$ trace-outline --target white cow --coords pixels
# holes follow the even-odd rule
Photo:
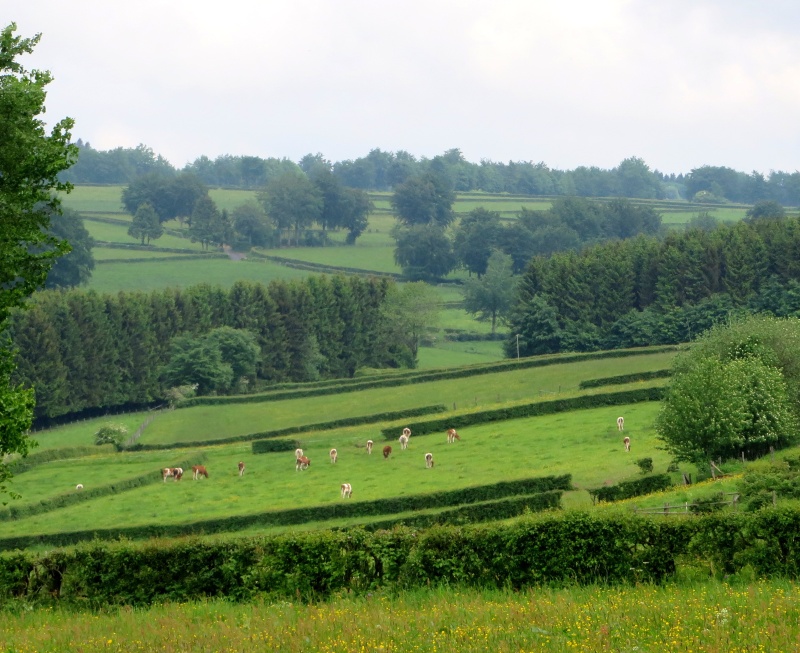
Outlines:
[[[371,454],[374,443],[372,440],[368,440],[366,444],[368,454],[372,455]]]
[[[425,456],[426,468],[433,468],[434,466],[433,456],[432,453],[426,453]]]
[[[402,434],[399,438],[400,446],[401,444],[401,449],[403,450],[407,449],[408,445],[409,438],[404,434]]]
[[[330,457],[331,463],[336,463],[338,454],[336,449],[332,448],[330,451]]]
[[[619,432],[624,430],[624,417],[621,416],[617,418],[617,424]]]
[[[341,497],[344,498],[350,498],[352,494],[352,489],[351,484],[347,483],[343,483],[341,486]]]
[[[630,451],[630,438],[626,436],[623,440],[624,448],[625,446],[625,451],[628,452]]]

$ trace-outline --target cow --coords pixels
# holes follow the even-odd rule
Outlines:
[[[295,451],[295,453],[296,459],[300,459],[299,458],[304,456],[304,453],[302,449],[298,448]]]
[[[403,434],[399,437],[399,441],[401,446],[401,450],[403,450],[407,449],[408,445],[409,438],[404,434]]]
[[[310,459],[305,456],[299,456],[296,461],[296,471],[305,470],[310,466]]]
[[[383,458],[388,459],[392,452],[392,447],[388,445],[383,448]]]
[[[239,475],[241,478],[244,474],[245,470],[245,463],[241,460],[238,464],[238,469]]]
[[[432,453],[426,453],[425,456],[426,468],[433,468],[434,466],[433,456]]]
[[[624,448],[625,446],[625,451],[628,452],[630,451],[630,438],[626,436],[623,440]]]
[[[76,490],[83,490],[84,487],[83,484],[79,483],[76,486]]]
[[[182,476],[184,472],[183,468],[177,467],[176,468],[172,468],[172,475],[175,479],[177,481],[181,480]]]
[[[347,483],[343,483],[341,486],[341,497],[344,498],[350,498],[352,494],[352,489],[351,484]]]
[[[408,438],[412,437],[411,436],[411,432],[410,428],[407,427],[403,429],[402,434]]]
[[[374,443],[372,440],[368,440],[366,444],[367,452],[367,453],[371,455],[372,450]]]
[[[336,463],[337,461],[338,453],[336,449],[332,448],[330,451],[330,457],[331,463]]]
[[[172,469],[173,468],[163,468],[162,471],[162,478],[165,483],[167,479],[167,478],[173,476]]]
[[[449,443],[453,443],[457,440],[460,441],[460,437],[455,429],[449,429],[447,432],[447,442]]]
[[[621,416],[617,418],[617,424],[619,432],[624,430],[624,417]]]
[[[178,481],[182,476],[183,472],[182,468],[176,467],[178,468],[164,468],[162,471],[162,477],[165,483],[167,478],[171,477]]]
[[[210,477],[205,467],[206,466],[196,465],[192,467],[193,475],[193,480],[198,480],[199,476],[203,476],[206,478]]]

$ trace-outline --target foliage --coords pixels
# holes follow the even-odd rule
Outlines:
[[[403,183],[395,187],[391,202],[392,208],[398,220],[403,224],[409,227],[417,225],[435,225],[441,228],[445,228],[453,221],[454,217],[452,206],[455,200],[455,194],[448,180],[440,175],[432,172],[410,178]]]
[[[702,464],[709,459],[735,457],[744,451],[752,457],[766,454],[770,449],[785,446],[796,438],[800,405],[794,389],[798,387],[800,362],[792,346],[800,336],[800,321],[762,317],[754,317],[713,329],[686,354],[675,361],[674,378],[656,425],[661,437],[676,459]]]
[[[70,252],[56,259],[48,274],[45,284],[45,288],[68,288],[82,285],[87,283],[91,277],[95,262],[92,252],[95,242],[86,229],[79,213],[70,209],[61,209],[61,215],[51,214],[49,233],[58,239],[68,242],[70,247]]]
[[[218,210],[213,200],[208,195],[197,199],[191,214],[191,222],[188,232],[192,242],[200,242],[206,250],[212,245],[221,246],[225,243],[230,243],[232,239],[231,225],[227,212]]]
[[[642,474],[647,474],[653,472],[653,461],[651,457],[645,457],[635,461],[636,465],[640,468]]]
[[[158,215],[153,208],[147,201],[138,206],[135,212],[133,219],[127,233],[134,238],[141,238],[141,245],[149,244],[151,240],[160,238],[165,232]]]
[[[464,283],[464,307],[467,312],[478,316],[478,320],[491,320],[491,334],[495,333],[497,320],[504,317],[510,308],[515,291],[511,257],[495,249],[488,260],[485,273],[480,279],[467,279]]]
[[[162,167],[160,172],[150,172],[135,179],[122,191],[122,203],[128,213],[135,215],[140,205],[147,203],[154,209],[162,222],[172,219],[183,221],[190,218],[195,206],[200,199],[208,197],[208,187],[194,175],[190,173],[183,173],[176,175],[164,174]]]
[[[70,192],[71,186],[58,180],[57,175],[75,161],[76,148],[70,144],[72,119],[66,118],[55,123],[48,136],[41,115],[45,112],[45,88],[52,79],[49,72],[25,69],[16,59],[32,52],[41,35],[29,39],[13,36],[17,26],[12,23],[0,32],[0,133],[0,281],[0,333],[6,328],[10,310],[23,304],[29,295],[44,285],[55,258],[69,252],[69,244],[49,233],[50,217],[59,213],[60,202],[54,191]],[[31,425],[34,393],[11,381],[14,363],[6,343],[0,344],[0,461],[13,452],[26,455],[31,445],[25,433]],[[4,483],[11,475],[5,461],[0,463],[0,493],[5,491]]]
[[[100,445],[111,444],[117,446],[122,444],[128,432],[127,426],[121,424],[107,423],[98,429],[94,435],[94,441],[96,445]]]
[[[630,481],[625,481],[614,485],[588,490],[594,501],[605,502],[620,501],[626,499],[649,494],[665,490],[672,487],[672,480],[668,474],[659,474]]]
[[[239,242],[244,241],[248,247],[270,247],[276,245],[273,226],[267,217],[262,206],[254,201],[250,201],[233,208],[231,215],[234,229],[239,238]]]
[[[412,281],[425,280],[432,281],[445,276],[455,269],[457,263],[450,240],[442,228],[436,225],[428,224],[419,224],[407,228],[397,227],[392,231],[392,236],[396,242],[396,247],[394,251],[394,260],[403,270],[404,276]]]
[[[265,208],[267,214],[278,228],[287,232],[293,228],[295,245],[299,244],[300,232],[321,219],[324,203],[324,199],[321,191],[301,172],[284,174],[271,180],[258,195],[259,200]]]
[[[423,282],[415,282],[406,284],[390,286],[381,309],[383,336],[390,349],[395,349],[399,359],[405,361],[409,367],[415,366],[419,345],[425,332],[435,327],[439,318],[439,297],[435,290]]]

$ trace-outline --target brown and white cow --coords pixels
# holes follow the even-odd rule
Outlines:
[[[625,446],[625,451],[628,452],[630,451],[630,438],[626,436],[623,440],[624,448]]]
[[[178,467],[174,468],[166,468],[162,469],[162,477],[165,483],[168,478],[173,478],[177,481],[180,480],[183,474],[183,469]]]
[[[84,488],[83,484],[79,483],[76,486],[76,490],[83,490]]]
[[[173,468],[163,468],[162,471],[162,478],[165,483],[167,479],[167,478],[173,476],[172,469]]]
[[[460,441],[460,437],[456,430],[454,429],[449,429],[447,432],[447,442],[450,443],[454,443],[456,440]]]
[[[367,453],[371,455],[374,443],[372,440],[368,440],[366,444],[367,452]]]
[[[617,418],[617,424],[619,432],[624,430],[624,417],[621,416]]]
[[[201,465],[196,465],[192,467],[193,475],[193,480],[198,480],[199,476],[204,476],[205,478],[209,477],[206,467]]]
[[[343,483],[341,486],[341,497],[344,498],[350,498],[352,494],[352,489],[351,484],[347,483]]]
[[[404,450],[408,448],[409,437],[404,434],[400,434],[399,441],[401,446],[401,450]]]
[[[410,428],[407,427],[403,429],[402,434],[408,438],[412,437],[411,436],[411,432]]]
[[[295,455],[296,459],[298,459],[303,456],[304,456],[304,453],[302,449],[301,448],[297,448],[295,451]]]
[[[337,462],[338,454],[337,450],[333,447],[330,451],[330,457],[331,463],[335,463]]]
[[[305,456],[301,456],[297,458],[296,463],[296,471],[306,470],[310,465],[310,459]]]
[[[383,448],[383,458],[388,459],[392,452],[392,447],[388,445]]]
[[[433,456],[432,453],[426,453],[425,456],[426,468],[433,468],[434,466]]]
[[[241,460],[238,464],[239,477],[240,476],[241,478],[244,474],[245,470],[245,463]]]

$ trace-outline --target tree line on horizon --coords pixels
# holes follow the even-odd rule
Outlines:
[[[752,204],[764,200],[774,200],[786,206],[800,206],[800,172],[771,171],[768,176],[756,171],[746,173],[723,166],[704,165],[685,173],[665,173],[653,170],[640,158],[629,157],[610,170],[592,166],[580,166],[572,170],[552,169],[543,162],[522,161],[496,162],[484,159],[477,163],[467,161],[459,149],[454,148],[431,158],[415,156],[405,151],[389,152],[374,148],[365,157],[331,163],[321,154],[307,154],[297,163],[287,158],[223,155],[211,159],[205,155],[179,169],[144,145],[102,151],[79,139],[76,143],[78,158],[76,163],[59,175],[63,181],[78,184],[127,184],[146,173],[171,177],[181,172],[191,173],[208,186],[259,190],[273,179],[291,172],[310,173],[314,170],[326,169],[345,187],[362,190],[388,191],[412,178],[431,172],[446,178],[455,192],[477,191],[537,196],[620,197],[642,199],[683,199],[711,204],[729,202]]]

